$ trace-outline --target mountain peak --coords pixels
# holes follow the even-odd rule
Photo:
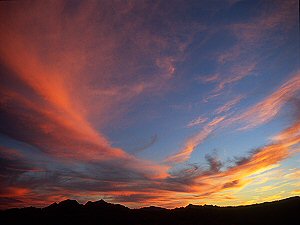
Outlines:
[[[75,200],[67,199],[65,200],[64,200],[58,203],[59,206],[76,206],[81,205]]]
[[[112,203],[108,203],[102,199],[97,201],[91,202],[93,201],[89,201],[84,205],[87,206],[106,206],[111,204]]]
[[[164,211],[168,209],[166,209],[161,207],[153,206],[147,206],[149,207],[145,207],[141,208],[141,210],[148,211]]]

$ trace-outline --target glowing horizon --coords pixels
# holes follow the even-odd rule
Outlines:
[[[124,204],[129,207],[158,206],[170,208],[192,204],[237,205],[282,199],[300,194],[300,127],[299,4],[297,0],[281,1],[251,1],[225,0],[221,1],[149,1],[102,1],[0,2],[0,73],[0,116],[0,208],[28,206],[45,206],[68,198],[77,200],[82,203],[103,199],[109,202]]]

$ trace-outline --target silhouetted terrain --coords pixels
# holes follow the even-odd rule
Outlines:
[[[177,208],[169,210],[157,207],[149,207],[138,209],[130,209],[124,206],[117,204],[111,204],[102,200],[95,202],[88,202],[84,205],[80,204],[74,200],[66,200],[59,203],[54,203],[42,209],[31,207],[19,209],[10,209],[0,212],[0,224],[6,225],[23,224],[54,225],[73,224],[87,225],[91,224],[108,225],[201,225],[251,225],[255,224],[270,225],[278,224],[279,225],[300,225],[300,197],[293,197],[288,199],[272,202],[246,206],[230,207],[223,207],[204,205],[206,206],[189,205],[185,207]]]

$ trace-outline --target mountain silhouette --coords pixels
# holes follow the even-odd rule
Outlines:
[[[63,225],[67,224],[78,225],[168,225],[254,225],[258,224],[267,225],[300,225],[299,215],[300,211],[300,197],[297,196],[277,201],[244,206],[235,206],[223,207],[208,205],[200,206],[191,204],[187,206],[173,209],[167,209],[153,206],[136,209],[131,209],[122,205],[109,203],[102,200],[94,202],[90,201],[83,205],[74,200],[65,200],[59,203],[54,203],[44,208],[26,207],[28,208],[17,208],[0,211],[0,224],[7,225]]]

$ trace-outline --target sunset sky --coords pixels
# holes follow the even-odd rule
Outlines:
[[[185,1],[169,0],[157,1],[104,0],[100,1],[0,1],[0,208],[31,206],[42,207],[68,198],[77,200],[82,203],[101,199],[135,208],[152,205],[170,208],[194,204],[234,205],[250,204],[280,199],[300,194],[300,117],[299,4],[297,0],[259,1],[219,0]]]

